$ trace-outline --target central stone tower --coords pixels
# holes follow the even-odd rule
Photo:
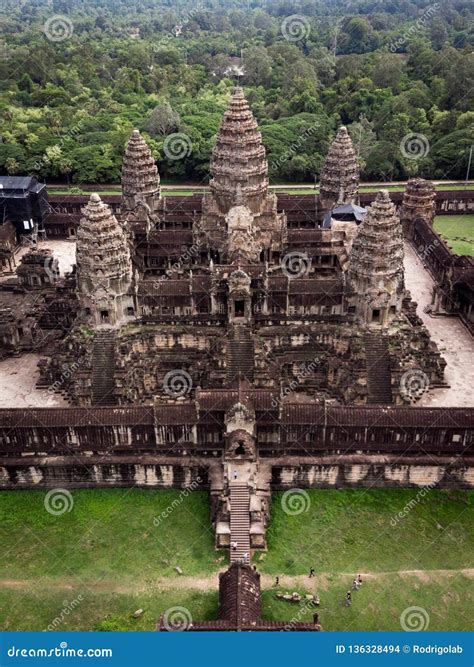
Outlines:
[[[321,172],[320,185],[320,195],[319,199],[322,210],[326,211],[333,208],[337,204],[358,204],[359,178],[359,169],[356,156],[351,139],[346,128],[341,126],[330,148]]]
[[[234,220],[232,209],[236,206],[245,207],[253,217],[253,229],[256,246],[261,251],[281,251],[286,238],[286,216],[277,212],[277,197],[268,192],[268,165],[260,131],[242,89],[238,86],[234,90],[227,109],[221,122],[210,166],[211,177],[209,193],[203,196],[203,211],[198,240],[202,243],[211,246],[220,253],[225,253],[229,217]]]

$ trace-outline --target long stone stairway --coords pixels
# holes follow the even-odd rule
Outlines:
[[[230,487],[230,517],[231,543],[236,542],[238,546],[234,551],[231,546],[230,557],[230,563],[244,560],[244,554],[250,554],[250,496],[248,484],[232,484]]]
[[[94,336],[92,359],[92,404],[99,405],[112,405],[116,403],[114,392],[115,384],[114,380],[115,366],[115,332],[109,329],[96,332]]]
[[[244,325],[235,325],[232,330],[227,346],[226,365],[226,382],[230,382],[239,377],[245,378],[252,382],[254,377],[255,359],[255,354],[254,345],[249,328]]]
[[[371,404],[391,404],[393,401],[391,385],[390,356],[387,341],[380,333],[373,332],[365,334],[366,367],[367,371],[368,395],[367,402]]]

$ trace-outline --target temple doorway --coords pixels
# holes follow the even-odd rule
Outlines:
[[[245,301],[243,300],[236,300],[234,303],[234,317],[239,318],[243,318],[245,315]]]

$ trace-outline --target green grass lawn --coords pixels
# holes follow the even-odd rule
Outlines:
[[[450,215],[436,216],[434,224],[434,228],[443,238],[456,254],[474,256],[474,215]]]
[[[456,573],[431,577],[423,573],[419,576],[390,574],[377,578],[366,578],[358,592],[353,592],[353,602],[350,608],[345,606],[345,594],[351,587],[352,576],[343,577],[335,575],[321,584],[317,579],[313,590],[320,594],[321,604],[317,610],[324,630],[329,631],[394,631],[403,629],[400,623],[400,617],[405,609],[415,606],[425,609],[430,624],[426,629],[434,631],[452,630],[463,631],[472,630],[474,620],[472,612],[474,600],[472,579]],[[315,610],[303,602],[296,604],[275,599],[275,590],[266,589],[263,595],[263,608],[265,617],[272,620],[301,621],[311,621]],[[296,588],[303,595],[308,589]],[[293,592],[294,588],[290,587],[289,591]],[[288,590],[280,587],[280,591]]]
[[[227,566],[227,555],[215,551],[207,492],[194,492],[183,499],[178,491],[116,490],[72,490],[74,502],[71,512],[55,517],[44,510],[44,491],[0,492],[0,630],[44,630],[60,617],[60,630],[152,630],[159,615],[171,607],[185,607],[196,621],[217,618],[217,572]],[[254,560],[262,574],[264,619],[310,619],[314,610],[274,599],[273,576],[280,576],[281,590],[305,592],[316,589],[321,597],[320,618],[326,630],[398,630],[400,613],[409,606],[422,606],[430,616],[430,629],[467,629],[472,622],[473,578],[468,576],[474,550],[472,493],[457,491],[430,491],[421,500],[416,490],[316,490],[308,491],[309,511],[291,517],[282,510],[282,493],[273,494],[267,553],[257,553]],[[364,583],[349,609],[341,603],[356,571],[364,573]],[[153,520],[175,501],[171,514],[155,527]],[[391,520],[411,502],[413,506],[404,518],[392,525]],[[316,568],[317,579],[307,579],[308,569]],[[135,620],[131,614],[141,607],[145,613]],[[174,570],[179,565],[183,576]]]
[[[282,510],[282,493],[275,493],[272,498],[270,527],[267,533],[268,550],[260,566],[263,572],[276,575],[283,573],[290,575],[306,574],[312,566],[318,571],[353,573],[357,571],[377,572],[422,569],[450,569],[471,567],[473,563],[474,543],[474,495],[464,492],[431,491],[400,521],[392,525],[391,521],[417,494],[412,489],[344,490],[322,489],[307,491],[311,506],[308,511],[295,516],[289,516]]]

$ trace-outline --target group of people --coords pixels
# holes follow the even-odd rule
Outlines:
[[[362,584],[362,578],[360,574],[358,574],[354,579],[352,583],[352,590],[357,591],[358,591],[360,587]],[[352,593],[350,589],[346,594],[346,600],[345,602],[346,606],[351,606],[352,602]]]
[[[354,578],[352,584],[352,590],[347,591],[345,601],[345,606],[351,606],[352,602],[352,591],[358,591],[362,584],[362,578],[361,574],[357,574]],[[309,573],[309,578],[315,578],[315,569],[311,566]],[[276,576],[274,586],[279,586],[280,581],[279,576]],[[319,603],[319,596],[315,596],[318,598],[318,605]]]

